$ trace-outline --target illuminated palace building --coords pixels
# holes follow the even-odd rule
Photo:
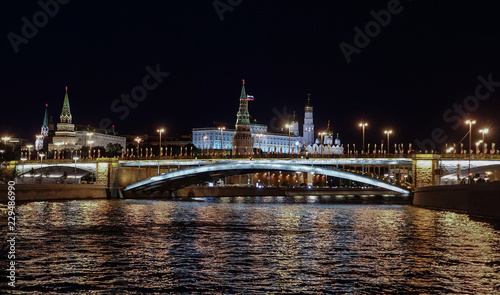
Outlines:
[[[117,136],[107,130],[101,130],[87,126],[77,125],[73,124],[69,101],[67,86],[62,109],[60,116],[60,120],[55,131],[54,126],[51,118],[49,123],[47,123],[47,109],[46,107],[41,135],[37,135],[36,150],[41,151],[46,150],[54,155],[60,154],[64,151],[73,153],[77,152],[73,155],[81,155],[82,148],[87,147],[83,150],[89,151],[91,147],[106,147],[109,143],[114,144],[118,144],[125,148],[126,146],[126,137]]]
[[[305,113],[303,129],[303,137],[299,133],[299,124],[296,120],[294,115],[292,120],[282,128],[283,132],[269,132],[267,125],[249,122],[248,100],[252,100],[253,96],[247,96],[245,88],[245,84],[243,80],[235,129],[228,129],[224,127],[192,128],[192,135],[193,144],[199,149],[203,151],[208,152],[215,150],[222,150],[231,151],[235,155],[249,155],[255,151],[265,153],[291,153],[296,154],[306,151],[311,153],[322,152],[326,154],[339,154],[343,152],[343,148],[339,146],[341,141],[337,138],[334,146],[333,136],[328,127],[327,132],[324,132],[321,139],[315,139],[313,119],[313,108],[310,101],[310,94],[305,107]]]

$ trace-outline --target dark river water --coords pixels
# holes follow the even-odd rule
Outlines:
[[[203,294],[386,294],[390,293],[465,294],[500,294],[500,227],[492,222],[471,219],[468,215],[442,211],[433,211],[405,205],[340,205],[320,203],[314,197],[296,201],[279,197],[245,198],[241,197],[193,202],[146,200],[102,200],[22,203],[17,205],[18,231],[16,250],[17,279],[15,288],[6,286],[7,230],[2,226],[2,277],[1,294]],[[6,206],[2,205],[1,219],[7,224]]]

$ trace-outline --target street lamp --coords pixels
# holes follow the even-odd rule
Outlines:
[[[19,159],[23,162],[22,169],[22,177],[21,181],[24,182],[24,168],[25,162],[27,159],[28,158],[23,158],[25,157]]]
[[[161,136],[163,132],[164,132],[166,131],[162,128],[163,129],[157,129],[157,131],[159,134],[159,155],[161,158],[162,153],[162,149]]]
[[[362,152],[364,155],[365,149],[365,127],[368,126],[368,123],[364,122],[362,122],[358,124],[360,125],[358,126],[362,127],[362,136],[363,148]]]
[[[486,135],[489,131],[489,129],[485,128],[486,129],[482,129],[478,131],[482,134],[482,139],[484,142],[484,140],[485,133]]]
[[[53,143],[56,145],[56,149],[54,153],[54,159],[56,159],[56,154],[58,154],[58,158],[60,158],[60,146],[64,143],[59,142],[55,142],[57,143]]]
[[[288,128],[288,135],[289,143],[288,148],[289,146],[289,151],[288,151],[290,154],[291,146],[291,129],[292,125],[290,124],[286,124],[285,127]]]
[[[40,168],[41,166],[40,171],[41,171],[40,180],[40,184],[42,181],[42,177],[43,165],[42,160],[43,162],[43,157],[46,155],[43,153],[41,153],[39,154],[40,158],[41,164]]]
[[[95,142],[91,140],[89,142],[88,140],[89,148],[89,158],[92,158],[92,148],[91,150],[92,144]]]
[[[324,150],[323,136],[326,135],[326,132],[321,132],[317,134],[320,136],[321,153],[322,155]]]
[[[0,138],[4,141],[4,145],[6,146],[6,142],[10,140],[11,138],[7,136],[5,137]]]
[[[30,161],[31,157],[31,155],[30,157],[31,153],[31,148],[33,148],[33,145],[28,145],[26,146],[28,149],[28,158]]]
[[[205,142],[208,137],[209,136],[205,135],[203,137],[203,146],[202,153],[205,154],[205,146],[206,148]]]
[[[389,142],[390,138],[390,134],[392,133],[392,130],[385,130],[384,133],[387,134],[387,152],[389,155],[390,151],[390,146]]]
[[[482,129],[478,131],[482,134],[482,141],[485,142],[484,139],[485,141],[485,134],[488,134],[489,130],[488,128],[484,128],[486,129]],[[485,150],[482,151],[485,152]]]
[[[79,157],[73,157],[74,162],[75,160],[74,173],[74,179],[75,179],[74,181],[76,185],[76,163],[78,159],[79,161]]]
[[[481,151],[479,149],[481,148],[479,147],[480,145],[483,141],[484,140],[478,140],[480,141],[476,142],[476,154],[477,154]]]
[[[471,173],[471,159],[472,141],[471,137],[472,133],[472,124],[474,124],[477,122],[474,120],[467,120],[465,123],[469,125],[469,169],[468,167],[469,182],[471,183],[470,179]]]
[[[137,155],[139,158],[139,147],[140,143],[142,140],[141,138],[137,137],[136,136],[135,140],[137,143]]]
[[[221,155],[223,152],[223,132],[225,129],[225,127],[218,127],[218,131],[219,129],[221,133]]]
[[[92,153],[91,147],[94,142],[92,139],[93,133],[89,132],[88,131],[87,136],[89,136],[89,139],[87,139],[87,142],[89,146],[89,158],[92,158],[91,152]]]
[[[260,134],[256,134],[256,135],[258,139],[258,153],[260,150],[260,138],[261,138],[263,134],[259,133]]]

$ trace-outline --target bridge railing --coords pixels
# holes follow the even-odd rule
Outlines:
[[[496,160],[500,159],[500,154],[484,154],[478,153],[480,154],[471,154],[470,156],[471,160]],[[451,160],[449,159],[456,160],[468,160],[469,158],[469,154],[442,154],[441,157],[442,160]]]
[[[410,158],[412,155],[402,154],[364,154],[338,155],[324,155],[312,154],[308,155],[300,154],[255,154],[250,156],[234,155],[222,155],[198,155],[170,156],[166,156],[136,157],[121,157],[117,159],[122,160],[171,160],[169,159],[176,160],[188,159],[209,160],[232,159],[250,159],[248,158],[257,159],[330,159],[337,158],[335,159],[350,158]]]
[[[369,159],[386,158],[412,158],[415,154],[400,153],[394,154],[380,153],[376,154],[370,153],[372,154],[344,154],[340,155],[310,154],[255,154],[246,156],[242,155],[223,155],[219,154],[207,155],[180,155],[164,156],[120,157],[109,158],[105,157],[95,158],[79,158],[76,163],[86,163],[100,161],[105,161],[110,159],[125,160],[190,160],[194,159],[205,160],[228,159],[249,159],[250,157],[253,159],[331,159],[354,158],[365,158]],[[38,163],[49,163],[53,164],[64,163],[74,163],[73,159],[67,158],[69,159],[35,159],[23,161],[19,160],[16,162],[29,164]],[[477,160],[500,160],[500,154],[472,154],[470,159]],[[449,154],[444,153],[434,155],[441,155],[441,160],[469,159],[469,154]]]

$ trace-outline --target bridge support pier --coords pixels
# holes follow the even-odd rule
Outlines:
[[[417,154],[412,156],[412,160],[413,182],[413,186],[416,187],[434,186],[438,185],[438,181],[440,176],[439,169],[439,162],[441,158],[441,155],[435,154]]]
[[[306,179],[306,183],[308,186],[312,186],[313,184],[313,178],[312,173],[307,173]]]

